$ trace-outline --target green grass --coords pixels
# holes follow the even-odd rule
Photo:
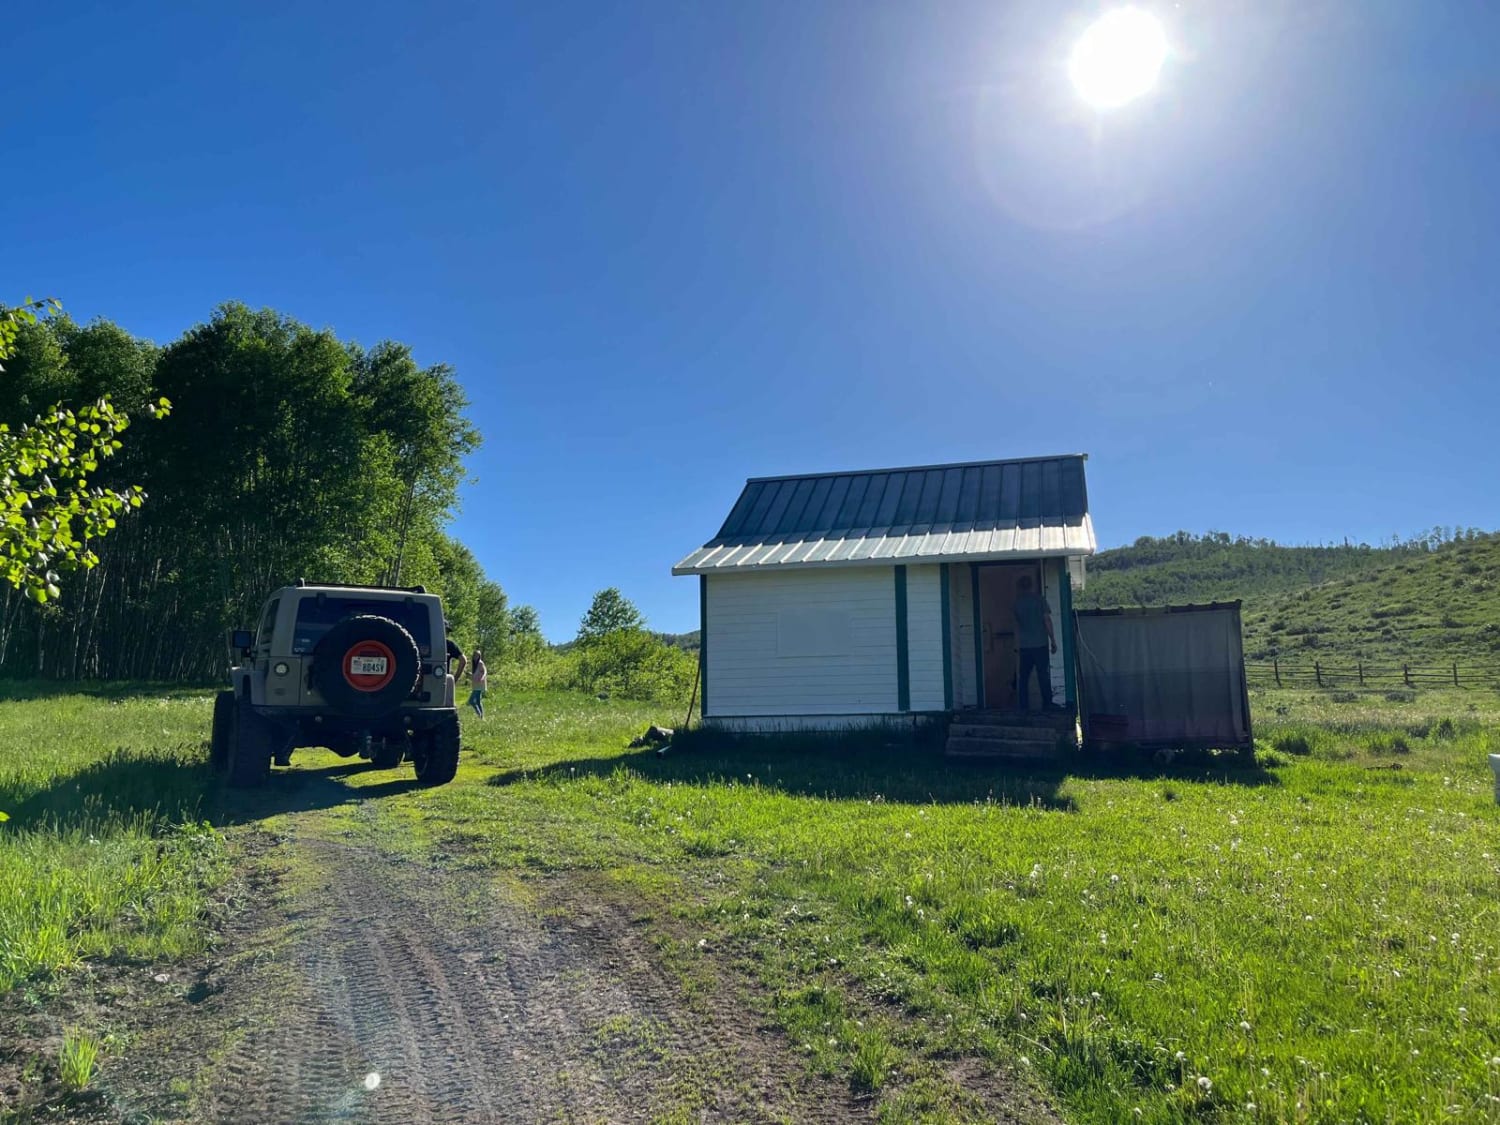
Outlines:
[[[1500,986],[1500,840],[1485,753],[1500,746],[1493,715],[1443,697],[1402,707],[1382,701],[1351,713],[1318,697],[1260,698],[1263,767],[1245,771],[1214,759],[1133,775],[1099,763],[1052,776],[952,767],[922,748],[780,742],[675,749],[664,757],[620,750],[633,724],[587,700],[494,701],[506,724],[475,734],[481,760],[499,768],[488,782],[378,806],[385,834],[402,821],[469,857],[524,876],[595,867],[669,908],[704,939],[695,956],[720,958],[757,976],[769,990],[778,1019],[812,1062],[875,1094],[891,1118],[937,1059],[974,1053],[1031,1071],[1078,1121],[1158,1120],[1491,1120],[1500,1110]],[[591,726],[589,739],[541,734],[558,732]]]
[[[945,763],[934,749],[866,739],[727,743],[690,738],[663,756],[623,748],[648,723],[681,721],[660,707],[575,696],[491,694],[488,722],[465,724],[466,760],[455,784],[433,791],[390,786],[386,772],[349,774],[351,802],[304,812],[294,802],[236,814],[268,825],[299,816],[443,863],[486,868],[544,902],[552,881],[585,870],[639,904],[686,983],[700,970],[752,976],[793,1051],[870,1099],[882,1120],[984,1120],[986,1110],[951,1072],[956,1058],[979,1057],[1048,1089],[1071,1121],[1488,1121],[1500,1116],[1500,825],[1484,754],[1500,750],[1500,697],[1419,695],[1413,700],[1256,693],[1258,764],[1252,769],[1210,756],[1161,766],[1080,760],[1068,771],[1034,774]],[[0,828],[0,948],[26,950],[5,969],[8,984],[102,954],[168,958],[202,945],[204,895],[225,870],[221,838],[191,825],[220,813],[202,763],[209,697],[58,697],[0,703],[0,743],[14,748],[0,770],[0,806],[14,818]],[[651,1028],[619,1026],[599,1033],[649,1051]],[[298,753],[304,768],[335,764],[331,755]]]
[[[101,1044],[97,1038],[85,1032],[74,1030],[65,1034],[59,1054],[58,1064],[60,1079],[66,1089],[76,1091],[84,1089],[92,1079]]]
[[[202,947],[207,935],[204,914],[207,893],[228,871],[222,837],[200,819],[207,774],[202,746],[209,697],[202,695],[49,695],[7,686],[0,712],[0,806],[9,818],[0,828],[0,993],[28,980],[52,976],[90,958],[175,959]]]

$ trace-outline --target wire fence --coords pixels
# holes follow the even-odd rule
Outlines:
[[[1407,663],[1348,661],[1287,661],[1274,659],[1267,661],[1246,661],[1247,685],[1254,688],[1361,689],[1383,690],[1416,689],[1500,690],[1500,666],[1454,661],[1439,663]]]

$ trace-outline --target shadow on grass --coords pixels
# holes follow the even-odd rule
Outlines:
[[[928,740],[896,742],[872,735],[731,737],[708,732],[691,732],[661,754],[654,750],[561,761],[536,770],[511,770],[492,776],[487,783],[501,787],[528,780],[610,776],[624,768],[652,782],[692,784],[724,783],[732,780],[794,795],[841,800],[869,800],[921,804],[967,804],[990,801],[1070,812],[1077,806],[1061,789],[1069,778],[1167,779],[1253,786],[1281,784],[1275,773],[1228,755],[1182,755],[1166,764],[1144,754],[1097,755],[1071,751],[1054,763],[952,760],[944,756],[942,744]]]
[[[210,770],[195,746],[152,754],[117,752],[16,801],[0,791],[0,805],[11,817],[6,827],[15,830],[39,829],[60,833],[90,829],[110,823],[144,817],[173,824],[206,820],[219,827],[256,821],[278,813],[308,811],[397,795],[418,787],[408,764],[387,772],[390,779],[373,784],[351,785],[347,780],[374,768],[364,761],[351,760],[324,767],[275,769],[266,784],[253,789],[230,789]]]
[[[120,701],[136,698],[160,699],[173,696],[195,696],[210,693],[223,687],[222,683],[195,685],[179,683],[125,682],[18,680],[0,679],[0,702],[23,702],[54,699],[62,697],[81,696],[110,701]]]

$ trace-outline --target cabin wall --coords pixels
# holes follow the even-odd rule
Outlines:
[[[851,726],[850,717],[898,713],[896,614],[894,568],[862,567],[713,575],[707,578],[704,599],[705,622],[704,715],[707,720],[738,717],[825,716]],[[926,577],[917,582],[920,599],[926,599]],[[912,585],[908,575],[909,623]],[[929,691],[924,669],[923,692]]]
[[[909,683],[909,710],[916,712],[945,711],[943,635],[942,622],[941,565],[907,565],[907,628]]]
[[[743,730],[828,729],[874,724],[903,714],[899,677],[896,568],[878,566],[713,575],[704,580],[703,717],[717,725]],[[947,649],[944,653],[942,565],[920,564],[905,566],[907,712],[918,715],[949,710],[949,683],[953,710],[978,708],[981,691],[975,653],[974,564],[948,563]],[[1059,650],[1050,663],[1054,700],[1067,701],[1067,662],[1072,648],[1062,586],[1068,567],[1066,559],[1042,561],[1043,591],[1052,609]]]

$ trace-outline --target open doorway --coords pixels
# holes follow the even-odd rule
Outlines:
[[[983,564],[978,567],[979,617],[983,678],[981,706],[988,710],[1019,711],[1017,680],[1019,659],[1014,611],[1018,583],[1023,576],[1031,579],[1033,590],[1043,590],[1041,564],[1035,561],[1024,563]],[[1032,683],[1028,701],[1032,708],[1040,708],[1042,700],[1038,698],[1037,685]]]

